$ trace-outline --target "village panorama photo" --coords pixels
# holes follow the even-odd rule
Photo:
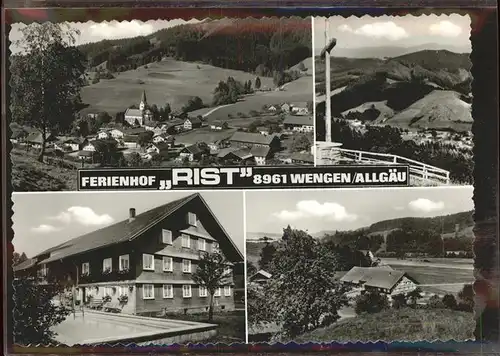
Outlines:
[[[461,341],[472,339],[475,326],[473,281],[473,188],[469,186],[455,187],[432,187],[377,189],[368,188],[343,190],[246,192],[246,242],[248,337],[249,342],[372,342],[456,340]]]
[[[10,112],[12,179],[14,191],[41,191],[76,190],[76,172],[77,168],[260,165],[313,165],[313,78],[311,18],[293,18],[237,19],[223,19],[152,21],[21,24],[13,24],[10,33]]]
[[[186,343],[246,342],[244,266],[243,192],[191,193],[162,192],[88,193],[67,192],[63,193],[14,193],[15,213],[13,217],[14,240],[13,271],[13,336],[15,345],[85,345],[131,343],[140,345]]]
[[[472,110],[472,89],[470,28],[471,24],[470,16],[453,15],[356,17],[313,17],[314,40],[316,128],[316,165],[377,164],[401,164],[410,166],[411,186],[462,185],[472,184],[473,165]]]

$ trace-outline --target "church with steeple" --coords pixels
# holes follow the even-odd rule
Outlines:
[[[130,108],[126,110],[124,117],[126,122],[133,126],[143,126],[145,121],[151,120],[152,114],[150,110],[148,105],[145,91],[143,91],[140,103],[139,104],[139,109],[134,109]]]

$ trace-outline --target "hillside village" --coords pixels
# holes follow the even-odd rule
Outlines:
[[[129,162],[129,166],[143,166],[148,163],[157,166],[166,166],[178,164],[264,165],[275,164],[313,164],[311,149],[314,126],[310,111],[311,103],[304,102],[282,103],[266,106],[259,111],[253,109],[250,117],[240,113],[239,117],[247,119],[239,125],[231,123],[231,119],[207,121],[202,115],[194,116],[184,113],[164,113],[165,121],[150,109],[157,107],[148,104],[147,94],[144,90],[139,103],[116,115],[118,119],[112,122],[109,113],[87,113],[82,119],[97,122],[96,134],[73,136],[66,136],[51,134],[47,136],[47,153],[53,152],[55,156],[62,156],[81,161],[83,165],[100,163],[111,166],[122,166]],[[14,127],[11,142],[28,150],[41,148],[42,138],[40,133],[27,129]]]

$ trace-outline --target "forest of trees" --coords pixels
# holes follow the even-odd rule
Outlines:
[[[156,61],[166,56],[185,61],[198,61],[224,68],[242,70],[248,72],[254,72],[261,76],[273,76],[275,72],[282,73],[288,68],[311,56],[311,33],[310,22],[306,19],[295,19],[244,19],[220,26],[217,20],[202,25],[192,24],[187,24],[164,29],[146,37],[138,37],[124,40],[102,41],[96,43],[86,44],[78,47],[88,57],[90,67],[95,67],[105,62],[107,70],[114,71],[122,71],[136,68],[141,65]]]

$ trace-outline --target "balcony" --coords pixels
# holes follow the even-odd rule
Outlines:
[[[133,278],[132,270],[128,269],[122,270],[113,270],[109,269],[104,271],[93,271],[89,274],[81,274],[79,277],[79,284],[83,284],[101,282],[115,281],[124,280],[128,280]]]

